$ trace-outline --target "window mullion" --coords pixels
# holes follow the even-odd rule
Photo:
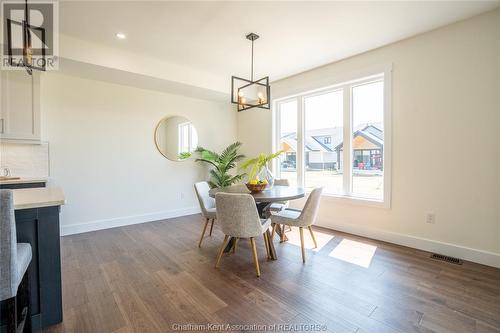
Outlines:
[[[352,192],[352,154],[351,149],[352,139],[352,116],[351,93],[351,87],[346,85],[343,89],[343,120],[344,124],[343,133],[343,189],[344,195],[350,195]]]
[[[277,103],[276,105],[275,103],[274,123],[276,123],[274,136],[273,151],[277,151],[281,148],[280,145],[281,139],[280,141],[281,131],[281,103]],[[275,175],[278,179],[282,179],[281,178],[280,158],[276,158],[278,159],[273,160],[273,171]]]
[[[305,121],[304,110],[304,100],[303,96],[298,96],[297,99],[297,161],[296,165],[297,175],[297,180],[298,186],[303,187],[305,186],[305,174],[304,176],[305,168],[305,159],[304,161],[305,143],[304,134],[305,128],[304,119]]]

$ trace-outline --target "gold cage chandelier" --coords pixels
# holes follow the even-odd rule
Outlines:
[[[246,36],[247,39],[251,41],[251,78],[250,80],[234,76],[232,76],[231,85],[231,102],[237,105],[238,112],[250,109],[256,107],[266,109],[270,109],[270,91],[269,78],[268,76],[254,81],[254,41],[260,37],[256,33],[251,33]]]

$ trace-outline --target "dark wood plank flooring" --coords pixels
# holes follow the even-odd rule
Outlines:
[[[460,266],[431,260],[426,252],[320,228],[315,229],[320,247],[318,251],[306,250],[307,262],[302,264],[300,249],[294,242],[297,231],[289,232],[290,243],[275,242],[278,261],[267,261],[262,238],[257,240],[262,276],[256,277],[248,240],[240,240],[236,253],[223,256],[220,269],[214,269],[215,258],[223,236],[218,227],[214,227],[213,236],[205,238],[201,249],[197,247],[203,219],[198,215],[185,217],[62,237],[62,252],[64,323],[50,328],[47,332],[168,332],[183,324],[290,325],[296,332],[310,330],[312,326],[333,332],[500,332],[500,270],[468,262]],[[377,247],[368,268],[334,258],[330,254],[344,239]],[[354,251],[353,256],[364,256],[365,252]],[[277,331],[287,331],[288,327],[280,326]]]

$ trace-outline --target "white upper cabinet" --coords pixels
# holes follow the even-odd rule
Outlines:
[[[32,77],[26,73],[26,71],[18,70],[20,71],[0,71],[1,80],[0,81],[1,101],[0,118],[0,138],[12,141],[40,143],[40,98],[39,94],[40,88],[39,75],[35,72]]]

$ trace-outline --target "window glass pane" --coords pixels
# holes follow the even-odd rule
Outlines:
[[[190,150],[189,144],[190,144],[189,140],[190,124],[188,123],[182,123],[178,125],[179,140],[178,138],[178,153],[187,152],[191,151]]]
[[[297,168],[296,164],[297,160],[297,100],[288,102],[282,103],[279,105],[280,119],[280,136],[279,149],[284,151],[284,153],[280,155],[279,160],[280,178],[289,180],[290,185],[297,186]]]
[[[343,180],[342,171],[343,163],[342,152],[343,130],[343,92],[341,90],[304,98],[305,116],[304,156],[305,170],[305,187],[310,190],[316,187],[324,186],[324,193],[337,194],[341,194],[343,189]]]
[[[353,126],[352,147],[352,191],[353,195],[368,198],[383,199],[383,159],[384,137],[383,114],[384,116],[384,88],[383,81],[380,81],[358,86],[352,88],[352,122]]]
[[[198,137],[197,132],[193,125],[190,123],[189,127],[191,135],[190,136],[190,147],[189,151],[191,152],[195,150],[197,148],[198,142]]]

